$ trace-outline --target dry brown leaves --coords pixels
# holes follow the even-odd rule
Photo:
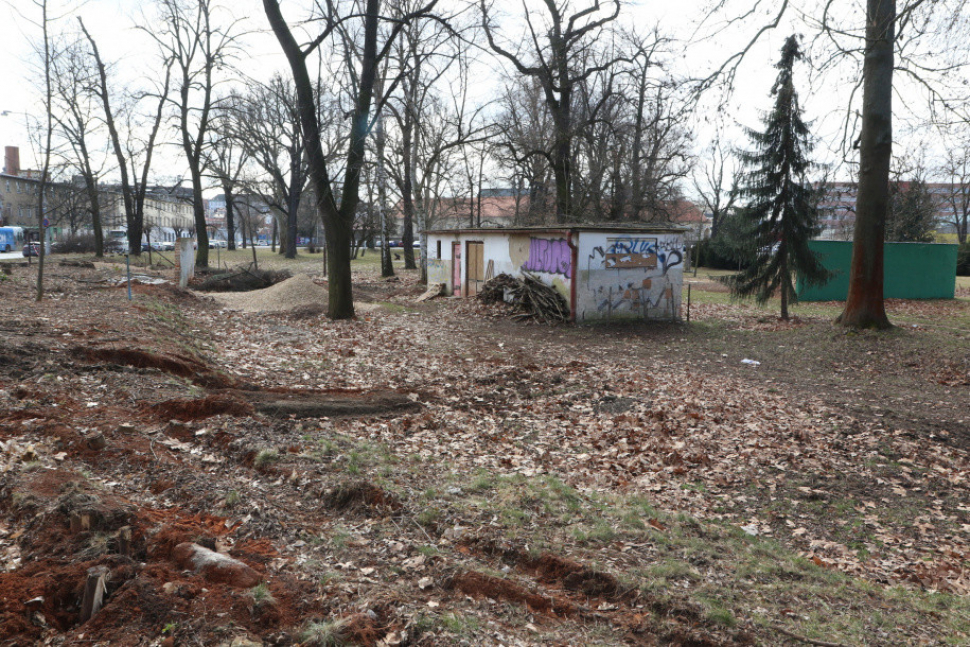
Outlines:
[[[229,372],[259,375],[264,385],[300,387],[397,388],[423,392],[426,411],[360,428],[358,423],[334,421],[334,429],[386,444],[398,455],[419,454],[450,463],[456,471],[533,475],[554,474],[580,489],[649,494],[665,510],[742,525],[795,545],[816,562],[883,582],[906,582],[963,593],[970,591],[970,580],[962,565],[970,558],[970,527],[933,493],[967,497],[968,455],[876,420],[859,420],[814,400],[797,401],[729,376],[693,372],[661,349],[635,348],[609,343],[580,348],[557,328],[500,325],[507,339],[489,329],[489,323],[505,315],[505,308],[466,301],[443,300],[421,312],[374,312],[356,321],[332,322],[321,319],[299,325],[271,317],[254,318],[231,313],[196,313],[203,326],[216,333]],[[836,508],[820,517],[818,510],[768,514],[774,500],[792,498],[796,485],[811,475],[850,476],[854,483],[873,483],[872,500],[863,496],[852,513],[863,516],[873,540],[864,550],[837,541],[843,520]],[[812,324],[811,320],[756,320],[749,309],[723,305],[698,307],[698,317],[733,318],[757,331]],[[888,521],[874,512],[912,501],[922,512],[911,524]],[[904,478],[886,477],[887,451],[901,457]],[[835,501],[849,496],[822,487],[807,498]]]

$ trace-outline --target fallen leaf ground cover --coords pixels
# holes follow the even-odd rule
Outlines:
[[[0,286],[0,444],[0,556],[0,644],[254,644],[479,645],[722,645],[733,644],[958,645],[970,642],[968,488],[970,301],[889,304],[892,319],[904,325],[887,334],[850,334],[830,326],[837,304],[801,305],[795,323],[779,323],[770,311],[732,303],[718,290],[695,289],[691,325],[551,327],[510,322],[503,308],[454,298],[414,304],[422,289],[409,272],[393,283],[379,280],[372,264],[362,264],[354,279],[370,303],[355,321],[331,322],[295,303],[295,310],[261,314],[231,310],[215,300],[164,286],[139,286],[131,303],[109,269],[52,267],[49,299],[38,305],[29,299],[32,268],[18,267]],[[263,581],[217,581],[178,560],[189,543],[240,561]],[[96,564],[111,568],[105,607],[85,624],[77,615],[85,572]]]

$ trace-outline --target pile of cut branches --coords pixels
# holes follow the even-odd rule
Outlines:
[[[280,271],[253,269],[249,266],[241,266],[231,272],[212,275],[204,279],[200,284],[193,286],[196,290],[214,292],[243,292],[264,289],[290,278],[292,274],[285,270]]]
[[[510,275],[502,273],[485,282],[478,294],[477,298],[485,303],[500,303],[505,301],[505,290],[517,290],[521,283],[520,281]]]
[[[517,319],[535,318],[545,323],[569,321],[570,312],[568,304],[560,293],[528,273],[523,273],[523,278],[519,279],[507,274],[501,274],[485,283],[477,297],[485,303],[508,302],[517,307],[521,312],[513,316]]]

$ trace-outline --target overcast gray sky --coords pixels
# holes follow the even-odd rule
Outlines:
[[[624,6],[620,22],[646,29],[659,24],[662,32],[678,40],[672,50],[671,65],[674,74],[701,76],[714,69],[748,40],[756,28],[766,22],[777,3],[765,3],[766,11],[760,11],[710,39],[699,38],[696,28],[711,0],[641,1]],[[759,127],[759,114],[771,106],[769,91],[777,70],[772,67],[784,38],[794,32],[806,33],[806,28],[793,11],[790,22],[765,35],[740,66],[733,93],[726,94],[714,89],[702,99],[693,117],[699,153],[719,131],[729,142],[744,146],[739,125]],[[25,114],[38,116],[39,79],[31,74],[31,41],[39,38],[39,30],[24,18],[40,15],[28,0],[13,0],[16,4],[0,4],[0,42],[4,64],[0,66],[0,109],[8,112],[0,118],[0,143],[21,146],[22,166],[33,165],[25,124]],[[136,83],[145,69],[151,69],[156,56],[153,44],[133,24],[147,24],[142,15],[152,11],[148,0],[90,0],[79,4],[54,26],[55,32],[77,26],[73,14],[81,15],[97,40],[104,59],[116,61],[118,77]],[[857,64],[849,63],[823,77],[811,74],[808,65],[802,65],[798,82],[807,119],[814,120],[814,133],[820,141],[818,156],[828,163],[838,163],[843,140],[842,127],[852,88],[859,76]],[[246,73],[266,77],[273,71],[287,69],[274,37],[269,33],[260,0],[234,0],[228,4],[235,16],[247,22],[246,51],[253,58],[245,64]],[[174,153],[163,157],[165,168],[157,168],[160,175],[177,176],[185,172]],[[286,16],[294,19],[302,16],[299,1],[289,0],[282,5]],[[485,96],[499,87],[500,79],[498,75],[479,84]],[[496,6],[516,13],[521,3],[499,0]],[[700,35],[717,31],[720,22],[712,20],[701,29]],[[907,126],[900,119],[897,131],[902,135]],[[907,142],[897,144],[897,151],[907,147]],[[62,0],[51,0],[53,6]]]

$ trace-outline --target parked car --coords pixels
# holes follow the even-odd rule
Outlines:
[[[22,251],[23,257],[38,257],[40,247],[39,243],[35,242],[31,242],[24,245]]]
[[[105,240],[104,245],[104,251],[108,254],[127,254],[128,250],[127,241],[113,240]]]

